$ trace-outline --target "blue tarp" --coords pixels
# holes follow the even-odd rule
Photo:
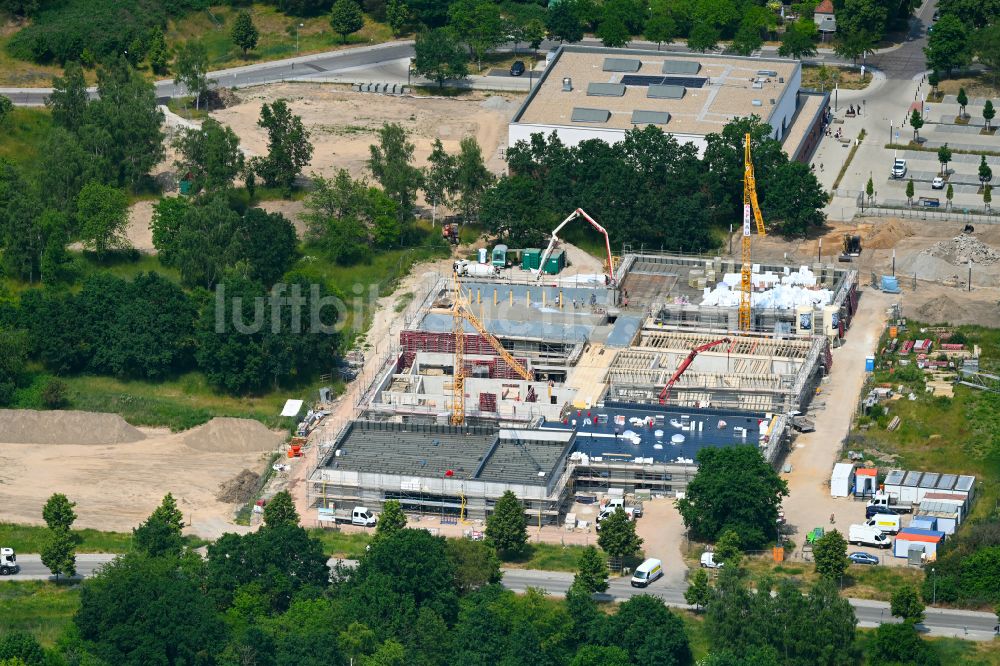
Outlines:
[[[887,293],[900,293],[898,280],[895,276],[883,275],[881,278],[881,290]]]

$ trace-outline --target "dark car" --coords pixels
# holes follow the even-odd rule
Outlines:
[[[935,11],[932,17],[932,20],[936,22],[937,21],[938,21],[940,17],[940,13],[939,11]]]
[[[518,60],[513,63],[510,69],[510,76],[521,76],[525,71],[525,65],[523,61]]]
[[[863,552],[854,552],[849,555],[848,558],[853,564],[873,565],[877,565],[881,562],[877,556]]]
[[[868,506],[866,508],[866,519],[871,519],[875,514],[892,515],[900,515],[900,512],[894,509],[886,507]]]

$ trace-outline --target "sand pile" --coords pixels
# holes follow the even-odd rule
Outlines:
[[[0,410],[0,442],[10,443],[39,444],[98,445],[136,442],[145,438],[143,433],[128,423],[120,415],[75,411]]]
[[[885,221],[877,224],[865,235],[862,244],[863,249],[890,249],[896,246],[899,241],[914,234],[904,221],[896,219],[889,219]]]
[[[931,256],[942,259],[953,265],[964,266],[970,261],[974,264],[983,265],[991,265],[1000,261],[1000,253],[974,236],[963,234],[952,239],[939,242],[922,252]]]
[[[237,476],[225,482],[219,484],[219,491],[216,495],[216,499],[221,502],[243,504],[251,500],[260,480],[260,475],[248,469],[243,469]]]
[[[269,430],[261,423],[253,420],[225,417],[217,417],[202,426],[193,429],[184,436],[184,445],[200,451],[212,451],[222,453],[244,453],[275,450],[282,442],[285,436]]]

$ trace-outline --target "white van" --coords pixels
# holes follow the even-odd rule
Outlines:
[[[649,558],[637,567],[631,579],[631,585],[634,587],[645,587],[651,582],[657,579],[663,575],[662,564],[659,559]]]
[[[848,541],[850,544],[876,547],[881,548],[888,548],[892,545],[890,539],[879,530],[873,527],[863,524],[856,524],[849,527]]]
[[[894,534],[898,533],[901,527],[900,516],[896,514],[876,514],[864,524],[872,527],[885,534]]]

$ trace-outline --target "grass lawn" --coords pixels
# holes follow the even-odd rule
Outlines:
[[[706,629],[705,624],[704,615],[685,610],[672,608],[670,610],[681,618],[684,624],[685,632],[688,638],[694,662],[698,663],[707,657],[712,646],[712,641]]]
[[[308,529],[310,536],[318,539],[322,542],[324,553],[331,557],[343,559],[358,559],[365,554],[365,549],[372,539],[374,532],[344,532],[339,530],[319,528]]]
[[[893,591],[899,587],[908,585],[919,588],[923,579],[923,570],[907,567],[851,565],[840,584],[843,595],[858,598],[885,601],[889,600]],[[755,577],[767,574],[778,580],[788,578],[810,585],[816,582],[819,578],[815,571],[813,562],[792,561],[776,564],[769,558],[744,558],[743,564]]]
[[[235,17],[242,8],[215,6],[207,10],[192,13],[178,21],[171,21],[166,34],[168,47],[174,49],[195,34],[207,46],[210,68],[221,69],[360,45],[383,43],[393,38],[388,26],[373,21],[366,15],[364,28],[348,37],[346,46],[330,27],[328,15],[304,18],[286,16],[270,5],[255,3],[249,8],[260,35],[257,47],[244,58],[241,49],[234,45],[230,36],[231,27]],[[296,40],[296,27],[300,24],[298,35]]]
[[[37,158],[52,127],[51,113],[44,109],[15,107],[10,116],[6,119],[0,132],[0,157],[22,166],[32,169],[37,167]],[[0,72],[4,64],[0,61]]]
[[[866,73],[864,82],[861,78],[860,70],[848,67],[820,66],[803,65],[801,87],[806,88],[832,90],[836,84],[840,89],[849,90],[858,90],[866,88],[870,85],[872,78],[871,73]],[[822,79],[825,71],[826,76],[825,83]]]
[[[974,76],[941,80],[937,88],[940,95],[957,95],[960,89],[964,88],[968,97],[973,98],[981,97],[993,99],[995,105],[997,97],[1000,97],[1000,81],[997,77],[985,73]]]
[[[5,581],[0,586],[0,635],[15,631],[24,631],[32,634],[43,645],[50,648],[68,625],[80,604],[80,584],[71,585],[40,581]]]
[[[18,60],[12,57],[7,50],[7,44],[14,33],[12,29],[8,32],[2,21],[2,15],[0,15],[0,86],[7,87],[50,87],[52,77],[62,75],[62,68],[54,65],[44,65]],[[96,74],[92,71],[88,71],[88,79],[96,80]]]
[[[48,528],[44,526],[0,523],[0,542],[6,547],[12,547],[17,553],[39,553],[48,536]],[[108,532],[90,529],[73,529],[74,534],[79,537],[80,542],[76,549],[78,553],[120,553],[128,551],[131,547],[132,534],[128,533],[116,532]]]

